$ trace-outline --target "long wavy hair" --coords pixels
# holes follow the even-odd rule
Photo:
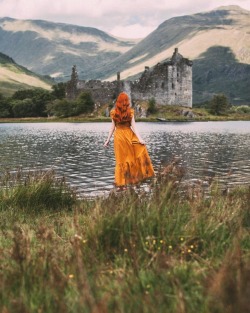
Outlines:
[[[124,122],[130,122],[132,118],[131,110],[130,107],[130,103],[128,95],[124,92],[123,92],[121,93],[120,93],[116,101],[116,103],[114,111],[114,121],[119,123]]]

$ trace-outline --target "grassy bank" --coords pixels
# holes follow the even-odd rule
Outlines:
[[[11,177],[9,172],[1,178],[0,197],[1,206],[0,215],[1,232],[0,246],[0,312],[76,312],[123,312],[232,313],[249,311],[250,271],[250,187],[242,187],[223,194],[216,184],[211,186],[210,197],[198,187],[180,193],[181,170],[177,168],[169,168],[164,175],[159,176],[152,184],[150,193],[136,192],[132,189],[121,193],[111,193],[106,199],[78,200],[75,194],[64,181],[56,179],[53,173],[24,174],[18,173]]]
[[[136,116],[136,121],[147,122],[154,122],[158,121],[158,118],[162,118],[168,121],[177,121],[181,122],[190,121],[239,121],[243,120],[248,121],[250,120],[250,114],[236,112],[218,116],[210,114],[206,109],[200,108],[193,108],[192,111],[195,116],[192,118],[186,117],[179,113],[183,110],[191,110],[183,107],[173,106],[161,106],[156,113],[150,115],[145,118],[143,118]],[[53,117],[45,118],[47,117],[35,118],[0,118],[0,123],[25,123],[54,122],[79,122],[77,123],[86,122],[110,122],[110,117],[104,117],[101,108],[98,113],[94,114],[83,115],[74,117],[60,118]],[[146,110],[147,104],[143,103]]]

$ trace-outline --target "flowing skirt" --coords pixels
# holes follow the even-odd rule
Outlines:
[[[116,162],[115,171],[115,186],[124,186],[130,184],[135,184],[139,182],[144,179],[154,176],[154,171],[146,146],[139,143],[139,140],[130,127],[123,127],[119,128],[116,128],[114,135],[114,149]]]

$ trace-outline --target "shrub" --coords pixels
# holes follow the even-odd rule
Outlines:
[[[250,106],[244,105],[240,105],[242,106],[235,106],[234,108],[236,112],[246,114],[250,114]]]
[[[152,97],[149,101],[148,106],[148,110],[146,111],[150,114],[153,114],[157,112],[156,103],[155,99],[153,98]]]

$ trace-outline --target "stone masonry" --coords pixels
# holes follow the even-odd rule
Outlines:
[[[157,104],[166,105],[176,105],[188,107],[192,107],[192,62],[181,55],[176,48],[170,60],[162,63],[159,63],[151,69],[145,66],[145,70],[137,81],[121,81],[119,71],[117,74],[117,80],[112,82],[96,80],[85,81],[81,80],[72,82],[72,77],[67,86],[67,97],[73,99],[75,95],[75,91],[76,89],[78,94],[82,92],[90,92],[95,102],[101,105],[112,102],[122,90],[123,91],[127,92],[133,102],[143,100],[149,100],[154,98]],[[72,71],[76,70],[74,66]],[[72,94],[74,91],[74,96]]]

